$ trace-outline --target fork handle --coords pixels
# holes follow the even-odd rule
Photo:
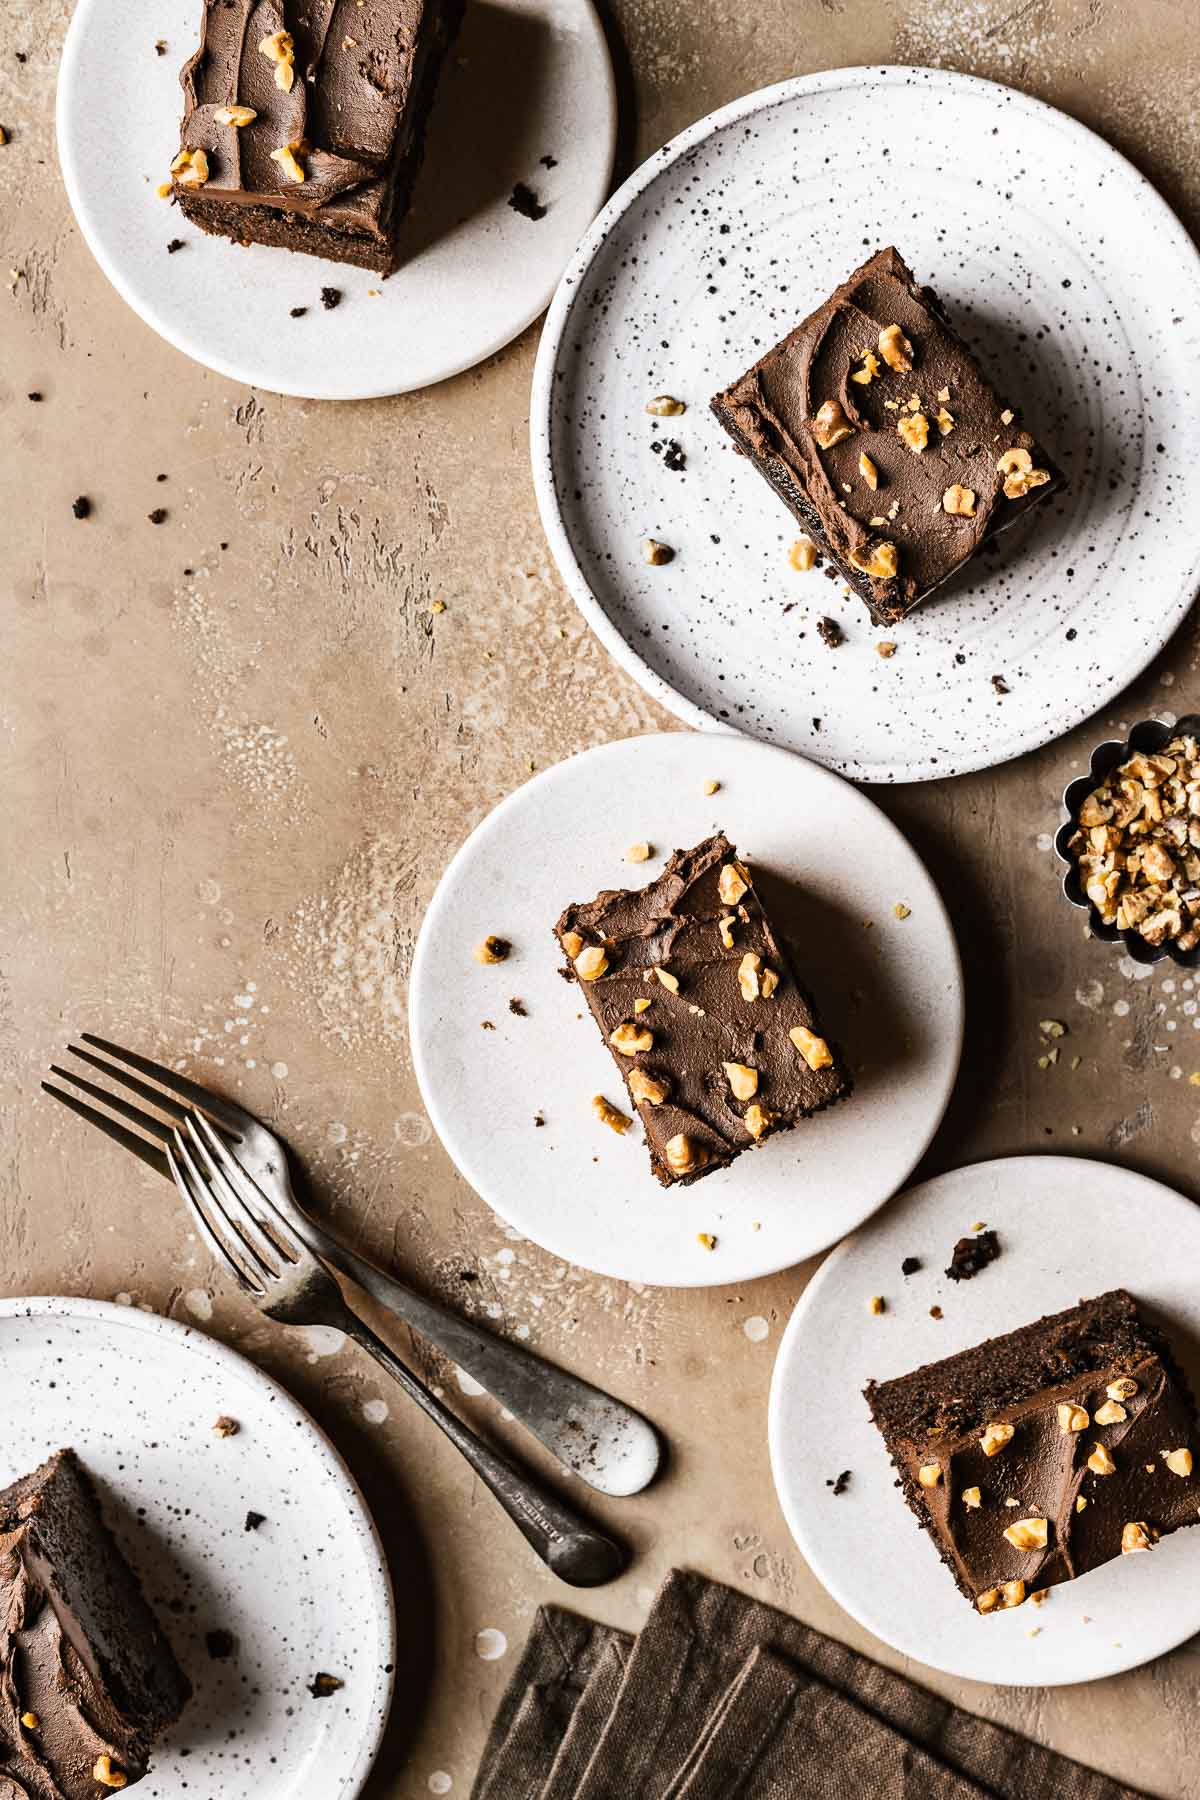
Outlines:
[[[628,1551],[593,1527],[530,1474],[520,1472],[475,1434],[431,1392],[363,1321],[347,1307],[343,1327],[351,1338],[367,1351],[440,1428],[458,1449],[546,1565],[567,1584],[583,1588],[601,1585],[617,1577],[628,1563]]]
[[[640,1492],[656,1475],[664,1451],[657,1431],[640,1413],[601,1389],[409,1289],[362,1256],[346,1247],[305,1213],[302,1233],[317,1254],[359,1285],[379,1305],[420,1334],[476,1380],[569,1469],[594,1488],[617,1498]]]

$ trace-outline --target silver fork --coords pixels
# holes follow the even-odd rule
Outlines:
[[[626,1563],[625,1551],[602,1535],[529,1475],[519,1472],[462,1424],[352,1311],[319,1256],[323,1255],[456,1358],[569,1465],[609,1493],[635,1493],[654,1474],[662,1449],[649,1422],[611,1397],[429,1303],[348,1252],[302,1212],[292,1195],[284,1146],[244,1109],[157,1063],[86,1033],[85,1041],[145,1073],[170,1090],[168,1095],[73,1044],[70,1051],[175,1119],[174,1127],[74,1072],[52,1064],[52,1071],[149,1135],[154,1143],[46,1081],[43,1089],[176,1184],[215,1255],[266,1315],[293,1324],[332,1324],[367,1349],[453,1441],[550,1568],[573,1585],[595,1585],[614,1577]],[[595,1456],[593,1426],[606,1447],[600,1468],[588,1470],[589,1456]]]

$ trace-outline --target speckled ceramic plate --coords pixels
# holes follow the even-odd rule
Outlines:
[[[603,644],[650,693],[695,726],[717,721],[804,752],[859,780],[931,779],[994,764],[1044,743],[1100,708],[1147,664],[1182,619],[1198,586],[1193,487],[1200,464],[1200,259],[1173,214],[1135,169],[1102,140],[1061,113],[1005,87],[944,70],[874,67],[813,74],[749,96],[699,122],[648,160],[614,197],[585,239],[551,304],[537,363],[531,419],[533,466],[543,520],[564,579]],[[1004,394],[1017,402],[1066,472],[1071,487],[1003,536],[958,579],[901,625],[881,632],[838,584],[788,566],[798,525],[708,412],[708,401],[786,333],[874,250],[894,242],[921,280],[930,282]],[[681,418],[648,418],[646,399],[667,391],[688,403]],[[670,565],[649,568],[640,553],[647,534],[676,548]],[[824,613],[842,623],[848,641],[831,652],[814,630]],[[885,662],[874,647],[884,637],[900,646]],[[663,453],[668,439],[681,445],[686,467]]]
[[[1167,1331],[1194,1386],[1200,1367],[1200,1299],[1193,1274],[1200,1258],[1200,1212],[1191,1201],[1131,1170],[1080,1158],[1031,1156],[990,1161],[957,1170],[911,1189],[830,1256],[803,1293],[781,1342],[771,1390],[769,1428],[772,1469],[783,1509],[800,1550],[834,1598],[867,1629],[907,1657],[964,1678],[1033,1688],[1092,1680],[1135,1667],[1170,1650],[1200,1630],[1200,1528],[1177,1531],[1147,1555],[1124,1556],[1052,1591],[1046,1603],[982,1617],[964,1600],[895,1486],[895,1474],[861,1394],[868,1379],[889,1379],[1121,1285],[1149,1306]],[[1003,1254],[968,1283],[951,1283],[943,1274],[955,1242],[981,1220],[998,1232]],[[851,1472],[847,1490],[834,1497],[827,1483],[845,1469]],[[868,1313],[869,1297],[878,1293],[888,1305],[880,1317]],[[906,1280],[900,1263],[912,1255],[924,1266]]]
[[[422,924],[410,984],[410,1024],[415,1068],[431,1121],[465,1177],[509,1224],[567,1261],[602,1274],[667,1286],[716,1285],[773,1273],[825,1248],[867,1217],[907,1178],[939,1124],[958,1070],[963,1019],[961,972],[951,926],[931,880],[906,840],[866,796],[812,763],[744,737],[674,733],[633,738],[587,751],[530,780],[484,820],[447,868]],[[755,868],[762,893],[856,1078],[854,1095],[691,1186],[665,1190],[652,1175],[640,1124],[621,1137],[593,1118],[589,1101],[598,1092],[628,1108],[621,1078],[575,986],[560,979],[561,954],[550,929],[567,903],[589,899],[603,888],[647,885],[675,847],[690,846],[721,827]],[[511,940],[513,953],[506,962],[481,968],[471,950],[489,932]],[[631,866],[624,851],[644,839],[655,849],[651,860]],[[714,1252],[697,1243],[700,1231],[718,1236]]]
[[[344,1464],[316,1425],[277,1384],[242,1357],[195,1329],[137,1309],[74,1297],[0,1300],[0,1486],[27,1472],[58,1446],[73,1446],[98,1482],[109,1519],[196,1690],[183,1716],[154,1753],[152,1772],[137,1791],[149,1800],[192,1800],[200,1793],[241,1800],[352,1800],[367,1777],[380,1742],[391,1699],[395,1617],[386,1563],[363,1499]],[[335,1675],[345,1686],[325,1698],[313,1698],[307,1689],[318,1671]],[[233,1633],[234,1654],[216,1659],[207,1651],[207,1632]],[[239,1421],[237,1435],[219,1439],[212,1424],[222,1413]],[[265,1515],[256,1531],[245,1528],[250,1510]]]
[[[414,213],[405,227],[406,264],[385,282],[372,272],[264,246],[242,247],[204,234],[155,193],[177,149],[182,102],[177,72],[197,42],[201,0],[78,0],[64,47],[56,106],[59,154],[68,194],[82,232],[106,276],[144,321],[174,346],[222,375],[278,393],[323,399],[360,399],[410,391],[458,373],[500,350],[545,309],[568,258],[608,192],[616,135],[615,89],[604,35],[589,0],[470,0],[464,26],[446,62],[431,121]],[[517,181],[527,184],[547,211],[534,221],[507,204]],[[321,287],[335,286],[344,297],[334,312],[321,307]]]

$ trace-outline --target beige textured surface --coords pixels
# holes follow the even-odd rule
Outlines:
[[[2,554],[0,929],[0,1241],[6,1292],[89,1292],[200,1320],[285,1380],[330,1430],[363,1481],[395,1558],[402,1644],[397,1705],[373,1800],[418,1800],[438,1769],[465,1795],[493,1705],[536,1604],[553,1589],[444,1443],[351,1351],[320,1359],[282,1329],[265,1329],[213,1274],[167,1189],[40,1099],[37,1077],[71,1032],[88,1027],[189,1061],[279,1125],[312,1169],[331,1218],[359,1244],[433,1288],[498,1312],[501,1327],[611,1384],[665,1424],[675,1453],[668,1479],[641,1500],[596,1510],[629,1533],[639,1555],[626,1579],[586,1603],[605,1620],[635,1626],[661,1573],[687,1561],[790,1607],[810,1622],[862,1643],[792,1550],[770,1486],[763,1424],[772,1355],[805,1269],[738,1291],[639,1293],[574,1271],[506,1236],[431,1140],[411,1075],[404,1030],[405,977],[422,911],[451,849],[523,775],[591,742],[669,724],[590,640],[553,573],[536,518],[525,449],[534,331],[475,373],[407,399],[341,408],[286,401],[238,389],[181,359],[130,315],[91,262],[61,195],[52,144],[53,80],[68,8],[0,3],[0,272],[0,371]],[[1119,1158],[1196,1194],[1200,1121],[1195,992],[1162,972],[1136,982],[1064,912],[1048,847],[1061,787],[1100,725],[996,773],[881,795],[948,891],[971,979],[967,1069],[928,1170],[1007,1150],[1059,1148]],[[1195,226],[1200,218],[1200,66],[1188,7],[1175,0],[756,0],[625,0],[619,8],[637,92],[629,123],[639,157],[716,104],[793,72],[872,60],[940,61],[1010,81],[1065,106],[1130,152]],[[1162,1795],[1200,1795],[1200,1652],[1189,1646],[1147,1670],[1089,1689],[1001,1692],[930,1677],[960,1700]],[[1190,625],[1105,725],[1195,703],[1196,633]],[[1082,1067],[1037,1070],[1037,1019],[1064,1018]],[[484,1627],[507,1634],[508,1654],[481,1661],[474,1640]],[[505,1436],[486,1401],[462,1404]],[[742,1332],[750,1315],[769,1321],[765,1342]],[[90,521],[71,518],[78,493],[94,500]]]

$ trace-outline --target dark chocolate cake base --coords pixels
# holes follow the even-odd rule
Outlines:
[[[896,1379],[867,1385],[865,1396],[895,1465],[906,1500],[965,1596],[982,1611],[1019,1604],[1028,1594],[1076,1577],[1124,1553],[1151,1548],[1160,1537],[1200,1518],[1200,1463],[1192,1474],[1192,1456],[1200,1457],[1200,1433],[1193,1396],[1164,1336],[1125,1290],[1115,1290]],[[1004,1535],[1030,1526],[1028,1547]]]

